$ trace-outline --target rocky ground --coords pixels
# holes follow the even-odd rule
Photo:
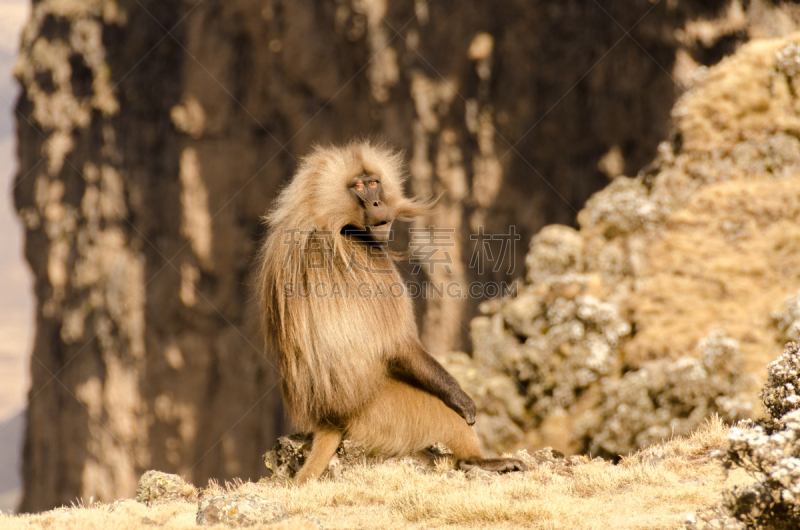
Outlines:
[[[766,417],[758,422],[746,420],[731,428],[715,415],[688,436],[676,437],[635,452],[617,462],[585,456],[566,456],[550,448],[513,453],[527,465],[526,471],[501,475],[474,468],[466,472],[456,469],[447,448],[433,447],[422,454],[400,458],[382,458],[345,439],[320,480],[295,487],[294,477],[310,451],[312,437],[301,435],[281,437],[275,447],[264,455],[264,477],[256,483],[237,481],[222,486],[212,480],[206,488],[198,488],[176,475],[151,470],[141,476],[135,497],[108,504],[92,501],[33,515],[0,515],[0,528],[97,528],[130,529],[145,526],[180,528],[215,525],[280,529],[369,528],[483,528],[489,525],[506,528],[685,528],[689,530],[742,530],[746,528],[797,528],[800,518],[800,343],[788,342],[782,355],[769,365],[767,382],[759,393]]]
[[[153,525],[165,528],[193,528],[200,524],[224,523],[230,526],[252,525],[256,528],[484,528],[488,525],[504,528],[682,528],[688,516],[720,504],[723,491],[737,484],[748,484],[753,481],[738,470],[727,474],[718,460],[711,456],[712,451],[727,447],[728,428],[718,420],[712,420],[688,437],[680,437],[636,453],[616,465],[606,460],[562,456],[550,450],[517,453],[530,467],[525,473],[499,475],[476,470],[465,472],[453,470],[446,459],[435,459],[431,465],[409,458],[382,461],[350,461],[322,480],[296,488],[277,475],[258,483],[211,484],[200,490],[173,475],[151,472],[142,477],[136,499],[58,509],[34,515],[0,515],[0,529],[42,528],[46,527],[124,529]]]
[[[688,436],[675,437],[633,453],[617,462],[585,456],[566,456],[551,448],[513,453],[527,465],[526,471],[501,475],[474,468],[466,472],[457,469],[446,447],[433,447],[421,454],[399,458],[382,458],[345,439],[320,480],[295,487],[294,476],[302,466],[313,442],[309,435],[281,437],[275,447],[264,455],[264,477],[256,483],[237,481],[222,486],[213,480],[204,488],[198,488],[176,475],[150,470],[140,477],[135,499],[122,499],[112,503],[90,502],[31,515],[0,514],[0,528],[97,528],[128,529],[152,526],[177,529],[216,525],[279,529],[368,528],[483,528],[489,525],[506,528],[685,528],[689,530],[742,530],[746,528],[797,528],[800,518],[800,343],[788,342],[782,355],[768,366],[769,378],[759,394],[766,417],[758,422],[744,420],[731,428],[715,415]]]

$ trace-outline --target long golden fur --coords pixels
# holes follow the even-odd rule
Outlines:
[[[468,424],[474,423],[475,405],[443,368],[425,352],[419,341],[412,305],[384,240],[392,220],[422,214],[428,206],[403,195],[403,160],[399,153],[369,142],[356,142],[343,147],[317,148],[303,160],[294,178],[280,194],[266,219],[271,230],[261,250],[259,279],[268,347],[279,363],[285,407],[298,427],[316,433],[311,455],[298,477],[298,483],[316,477],[323,471],[343,435],[390,455],[418,451],[438,441],[450,446],[463,466],[475,465],[500,470],[522,469],[522,463],[510,459],[481,459],[476,435]],[[391,213],[378,224],[366,225],[371,207],[352,193],[354,180],[363,178],[380,182],[380,201],[375,194],[375,207],[382,201]]]

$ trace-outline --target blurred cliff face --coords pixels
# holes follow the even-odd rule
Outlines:
[[[505,280],[522,273],[523,252],[510,253],[504,266],[480,271],[470,265],[472,233],[506,234],[512,224],[524,243],[546,223],[572,223],[581,204],[611,176],[635,172],[655,155],[657,143],[666,137],[668,116],[684,75],[700,63],[713,64],[751,35],[783,33],[792,27],[792,11],[751,1],[747,12],[728,5],[633,1],[608,5],[518,1],[498,7],[478,1],[465,3],[356,1],[350,2],[148,1],[129,3],[40,0],[24,32],[15,72],[23,90],[17,106],[20,168],[14,190],[15,206],[26,227],[26,257],[36,277],[37,325],[25,459],[25,510],[41,510],[79,497],[109,499],[132,495],[138,475],[149,467],[178,472],[197,484],[211,477],[259,477],[261,453],[284,428],[274,368],[264,355],[250,283],[255,243],[264,235],[258,219],[311,143],[342,142],[356,135],[377,134],[408,151],[411,192],[425,196],[443,193],[438,211],[415,228],[433,225],[451,234],[448,267],[420,273],[415,279],[466,285],[475,280]],[[467,346],[465,325],[480,300],[443,297],[420,303],[423,338],[434,353]]]

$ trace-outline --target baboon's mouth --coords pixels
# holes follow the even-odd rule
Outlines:
[[[347,236],[361,238],[369,237],[371,233],[371,227],[368,225],[361,226],[355,225],[345,225],[341,230],[341,234]]]
[[[385,243],[390,236],[391,228],[391,221],[383,221],[372,225],[365,225],[361,226],[347,225],[341,229],[342,235],[356,239],[368,244]]]

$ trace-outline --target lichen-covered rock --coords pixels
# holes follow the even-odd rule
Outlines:
[[[242,495],[222,495],[205,499],[199,503],[196,521],[198,525],[207,525],[224,524],[228,526],[251,526],[257,524],[268,524],[283,520],[287,515],[286,508],[281,504],[275,501],[268,500],[254,494],[244,494]]]
[[[275,446],[262,457],[267,469],[266,478],[279,477],[292,477],[297,473],[304,463],[306,457],[310,451],[313,439],[313,435],[309,434],[295,434],[281,437],[277,441]]]
[[[584,208],[578,215],[578,221],[581,227],[599,231],[608,239],[627,234],[639,229],[648,223],[655,223],[661,220],[665,212],[663,208],[651,197],[650,192],[641,179],[618,177],[605,188],[591,197],[587,202]]]
[[[780,333],[780,341],[800,341],[800,291],[797,294],[786,299],[782,309],[772,314],[773,323]]]
[[[775,302],[800,289],[800,225],[796,222],[800,212],[800,104],[795,94],[800,33],[786,38],[753,42],[696,78],[676,103],[672,113],[674,126],[670,139],[662,143],[653,162],[634,177],[619,176],[588,200],[578,217],[579,230],[557,225],[547,227],[531,240],[526,278],[511,295],[480,304],[484,316],[473,319],[470,329],[473,347],[472,367],[453,371],[471,394],[494,396],[488,401],[479,398],[479,426],[493,424],[506,435],[480,438],[489,450],[511,450],[514,438],[522,445],[552,445],[568,452],[590,450],[607,455],[621,455],[671,435],[687,432],[712,413],[732,422],[755,410],[757,389],[764,376],[762,368],[776,355],[776,342],[800,336],[800,296],[789,299],[781,310]],[[480,380],[468,381],[467,373],[501,374],[507,383],[505,393],[483,388]],[[522,399],[525,413],[516,412]],[[522,433],[507,427],[512,421]]]
[[[263,480],[285,482],[293,478],[302,467],[312,447],[313,441],[313,434],[294,434],[279,438],[272,449],[263,455],[263,458],[267,471]],[[345,439],[340,444],[321,478],[338,478],[345,467],[370,461],[382,461],[382,457],[378,455],[372,455],[362,446],[350,440]]]
[[[505,301],[498,313],[489,317],[479,317],[473,320],[472,331],[476,359],[485,364],[498,367],[510,375],[516,383],[509,388],[523,393],[528,414],[537,422],[557,408],[567,409],[574,404],[585,389],[601,377],[610,373],[618,364],[618,340],[630,332],[630,324],[620,317],[618,308],[612,303],[604,302],[590,294],[592,278],[585,275],[568,275],[539,286],[525,286],[517,297]],[[514,419],[525,418],[521,412],[512,412],[509,416]],[[517,401],[513,401],[512,408],[516,407]]]
[[[697,428],[713,413],[718,413],[727,423],[748,417],[752,410],[746,391],[749,383],[739,375],[743,368],[743,359],[737,342],[719,333],[715,333],[699,343],[700,358],[686,357],[675,361],[667,360],[652,361],[639,370],[627,373],[620,379],[603,384],[599,409],[587,412],[577,429],[589,453],[614,458],[627,454],[638,448],[660,442],[676,435],[685,435]]]
[[[744,530],[748,527],[743,523],[720,508],[714,508],[695,514],[688,514],[684,525],[687,530]]]
[[[475,400],[479,410],[477,430],[485,449],[492,453],[511,451],[520,447],[541,445],[541,440],[528,435],[550,417],[569,414],[580,408],[588,390],[604,377],[620,370],[619,342],[631,331],[630,323],[621,316],[618,304],[606,297],[602,278],[598,274],[574,272],[574,266],[563,266],[576,256],[575,247],[565,247],[568,257],[563,260],[551,259],[555,245],[545,244],[549,235],[533,243],[528,263],[539,268],[535,275],[538,283],[523,285],[515,296],[481,305],[486,316],[474,318],[470,325],[474,349],[472,359],[464,356],[448,356],[442,362]],[[548,263],[555,267],[555,273],[546,276]],[[537,253],[541,248],[548,257],[539,261]],[[563,447],[563,440],[550,440]],[[557,232],[576,233],[572,229]]]
[[[197,495],[197,490],[193,485],[183,480],[180,476],[161,472],[155,470],[151,470],[144,473],[140,479],[138,485],[136,492],[136,501],[149,505],[157,502],[179,500],[194,500]]]
[[[725,495],[723,505],[732,516],[750,528],[766,528],[787,529],[800,527],[800,410],[794,410],[779,418],[778,423],[784,427],[768,435],[760,425],[747,424],[733,427],[729,436],[730,447],[722,454],[723,465],[727,468],[742,468],[756,480],[752,485],[735,487]]]
[[[796,342],[788,342],[779,358],[768,365],[768,379],[760,394],[765,411],[769,420],[777,422],[786,414],[800,407],[800,345]]]
[[[722,503],[704,512],[689,516],[686,526],[692,530],[759,528],[787,529],[800,527],[800,401],[797,390],[800,386],[800,345],[792,341],[786,345],[782,355],[768,366],[769,377],[760,394],[768,417],[758,422],[742,421],[730,429],[727,449],[716,453],[726,469],[742,468],[753,478],[752,484],[736,486],[724,494]]]
[[[548,225],[532,238],[530,246],[531,250],[526,256],[527,280],[535,285],[553,274],[563,274],[569,272],[582,272],[583,264],[584,240],[578,232],[573,228],[561,225]]]

